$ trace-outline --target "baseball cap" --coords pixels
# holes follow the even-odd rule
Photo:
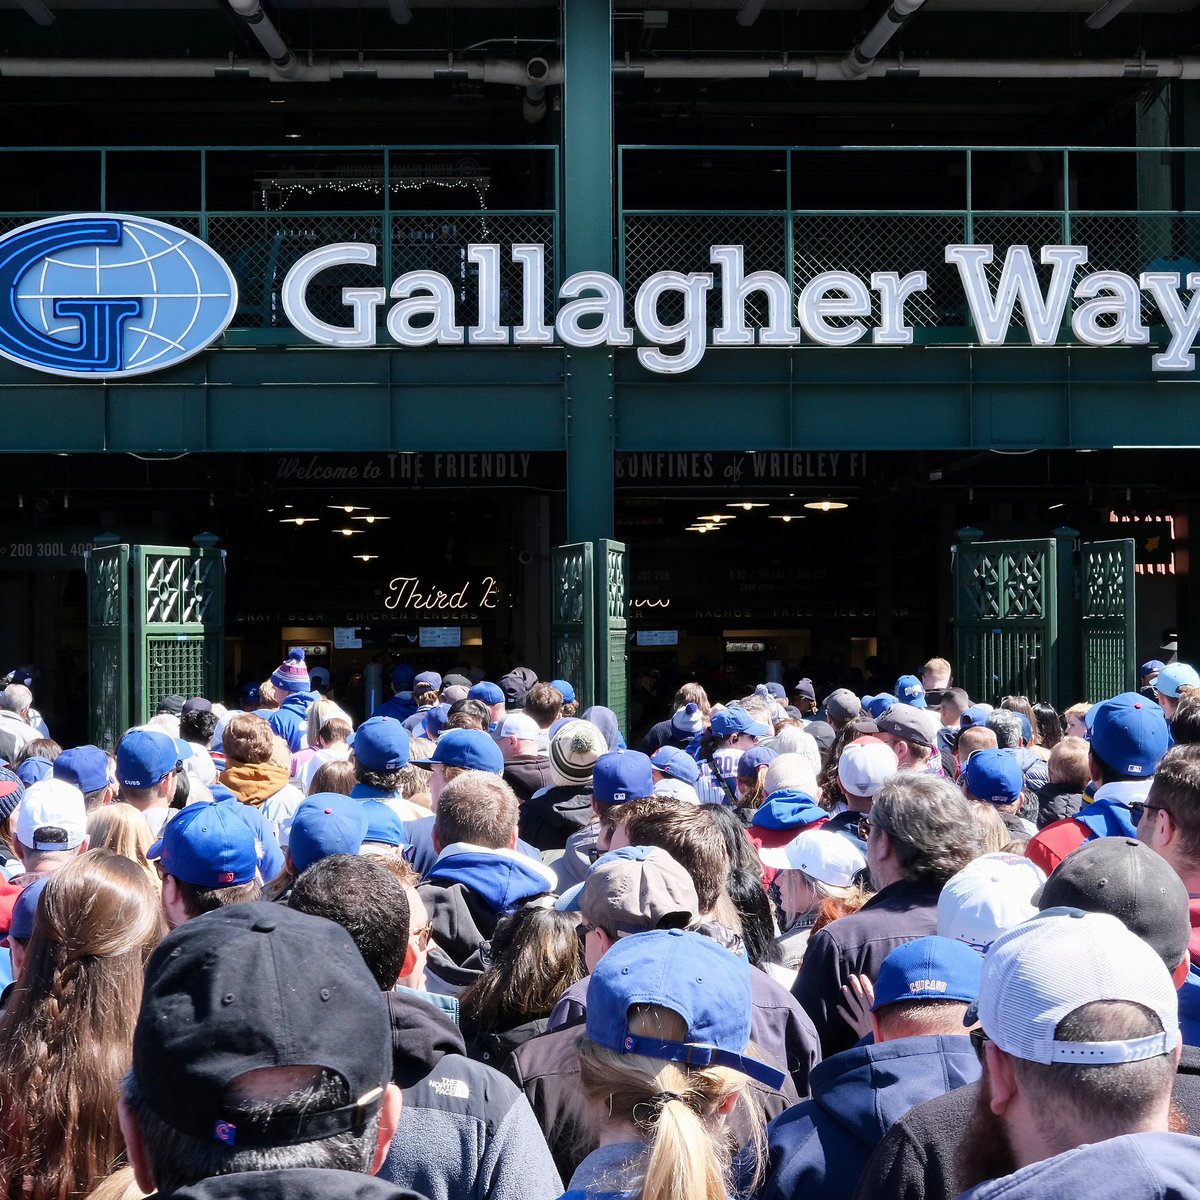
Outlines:
[[[869,741],[855,741],[845,747],[838,761],[838,781],[844,792],[856,797],[873,798],[886,781],[898,772],[899,767],[897,758],[891,746],[873,739]]]
[[[391,673],[391,681],[393,690],[397,692],[411,690],[415,675],[413,668],[408,663],[398,663],[393,666]]]
[[[42,891],[49,880],[50,876],[43,876],[24,888],[17,897],[13,905],[8,932],[0,944],[7,947],[11,944],[10,939],[14,938],[27,942],[31,937],[35,927],[37,906]]]
[[[777,1090],[785,1080],[785,1073],[745,1054],[750,1037],[751,999],[748,962],[700,934],[678,929],[652,931],[619,940],[598,962],[588,982],[586,1032],[591,1041],[617,1054],[632,1054],[699,1067],[724,1065]],[[677,1013],[687,1028],[682,1042],[631,1035],[627,1022],[630,1008],[649,1003]]]
[[[523,704],[530,688],[537,683],[537,678],[534,673],[526,668],[516,668],[500,678],[498,682],[505,704],[510,708],[520,708]]]
[[[443,702],[428,709],[424,714],[423,727],[424,736],[429,739],[436,740],[444,729],[450,717],[450,704]]]
[[[778,752],[771,748],[763,746],[754,746],[740,756],[737,763],[737,778],[744,780],[749,780],[754,778],[759,768],[767,766],[778,756]]]
[[[560,911],[579,911],[586,921],[620,937],[655,929],[688,927],[697,919],[699,905],[694,885],[688,872],[664,850],[656,847],[630,846],[603,854],[589,868],[582,883],[568,890],[555,904]]]
[[[653,767],[667,776],[694,786],[699,779],[699,767],[696,761],[685,751],[676,747],[664,746],[649,757]]]
[[[939,935],[964,944],[982,955],[999,935],[1035,915],[1038,910],[1034,897],[1046,879],[1042,870],[1024,856],[1004,853],[993,853],[974,859],[948,880],[940,893],[937,908],[937,930]]]
[[[355,801],[360,805],[367,826],[360,842],[397,847],[407,846],[406,830],[400,816],[387,804],[378,800]],[[358,853],[352,850],[347,853]]]
[[[437,671],[422,671],[415,676],[412,686],[413,691],[429,689],[440,692],[442,685],[442,677]]]
[[[726,738],[736,733],[745,733],[762,737],[769,736],[773,731],[769,726],[754,719],[745,709],[735,705],[713,713],[710,722],[712,732],[715,737]]]
[[[1187,889],[1173,868],[1159,854],[1134,838],[1106,837],[1087,841],[1059,864],[1032,899],[1038,910],[1067,907],[1089,912],[1101,912],[1116,917],[1127,929],[1148,944],[1172,971],[1182,960],[1190,938]]]
[[[1144,676],[1152,673],[1161,671],[1166,665],[1164,661],[1156,659],[1152,659],[1143,663],[1139,668],[1139,675]]]
[[[540,736],[540,727],[535,719],[525,712],[517,711],[505,715],[499,723],[496,732],[497,738],[510,737],[525,741],[536,741]]]
[[[878,720],[888,708],[899,703],[898,697],[889,693],[880,693],[863,700],[863,706],[871,718]]]
[[[399,770],[408,764],[410,753],[410,737],[402,722],[388,716],[375,716],[362,723],[354,734],[353,751],[355,758],[368,771],[387,772]]]
[[[1093,752],[1114,771],[1123,776],[1152,776],[1159,760],[1168,748],[1169,732],[1162,708],[1135,693],[1128,693],[1138,699],[1127,703],[1123,697],[1116,697],[1097,706],[1091,723],[1089,738]]]
[[[391,1026],[387,1000],[346,930],[331,921],[271,903],[256,902],[219,908],[188,922],[169,933],[150,958],[133,1043],[132,1065],[142,1100],[168,1126],[198,1139],[241,1148],[320,1140],[342,1132],[361,1130],[377,1109],[391,1072]],[[351,1102],[334,1109],[259,1120],[226,1107],[226,1090],[242,1074],[262,1067],[322,1067],[343,1079]]]
[[[120,741],[117,748],[117,779],[122,786],[138,789],[153,787],[163,780],[166,775],[179,768],[181,759],[175,740],[164,731],[148,728],[137,728],[129,730]]]
[[[471,679],[461,673],[453,672],[445,675],[442,680],[442,689],[452,686],[460,686],[467,689],[471,688]]]
[[[478,700],[489,706],[503,702],[505,697],[503,692],[497,684],[486,681],[482,681],[471,686],[468,692],[468,698]]]
[[[787,700],[787,694],[782,684],[777,681],[767,681],[764,685],[769,695],[775,699],[784,702]]]
[[[497,775],[502,775],[504,767],[503,755],[498,745],[489,734],[481,730],[467,729],[454,729],[446,731],[439,739],[432,756],[428,759],[415,761],[413,765],[425,769],[431,769],[435,764],[488,772]]]
[[[815,701],[815,689],[812,680],[807,677],[801,679],[794,685],[792,690],[793,694],[807,699]]]
[[[184,701],[181,710],[181,715],[195,711],[201,711],[208,712],[212,711],[212,703],[207,699],[200,696],[193,696]]]
[[[976,725],[985,726],[992,710],[990,706],[982,705],[973,705],[965,710],[960,719],[960,728],[966,728]]]
[[[469,697],[469,686],[465,685],[453,684],[454,685],[444,686],[440,694],[442,704],[448,707],[456,703]]]
[[[298,875],[319,860],[337,854],[358,854],[368,831],[368,816],[365,803],[339,793],[310,794],[297,808],[292,818],[288,851]]]
[[[966,791],[979,801],[1000,805],[1011,803],[1020,797],[1025,779],[1014,750],[1008,749],[984,748],[971,754],[962,768],[960,783]]]
[[[53,764],[50,759],[39,755],[34,755],[24,758],[15,768],[15,772],[26,788],[34,783],[52,776]]]
[[[52,770],[53,777],[72,784],[85,794],[104,788],[108,783],[108,756],[101,748],[91,745],[81,745],[63,751],[54,762]]]
[[[862,708],[862,703],[857,695],[847,688],[838,688],[826,698],[824,706],[827,716],[835,720],[847,721],[858,715]]]
[[[178,716],[182,714],[185,698],[181,695],[177,695],[173,694],[163,697],[159,702],[156,709],[156,713],[166,713],[174,716]]]
[[[651,795],[698,807],[701,802],[695,787],[691,784],[678,779],[666,777],[655,782]]]
[[[1169,698],[1178,698],[1182,687],[1200,687],[1200,677],[1195,668],[1188,664],[1180,662],[1174,662],[1161,668],[1152,686],[1156,692]]]
[[[896,694],[899,702],[905,704],[922,709],[928,707],[924,688],[920,680],[917,676],[909,674],[900,676],[896,682]]]
[[[889,733],[903,740],[931,748],[935,746],[940,725],[940,719],[931,711],[901,702],[890,706],[876,721],[879,731]]]
[[[979,999],[968,1011],[964,1023],[980,1022],[989,1039],[1006,1053],[1030,1062],[1099,1065],[1137,1061],[1172,1053],[1179,1039],[1178,998],[1170,973],[1153,950],[1112,915],[1053,907],[998,937],[983,960]],[[1103,1000],[1129,1001],[1150,1009],[1162,1024],[1163,1032],[1143,1038],[1085,1042],[1060,1041],[1055,1037],[1059,1022],[1083,1006]]]
[[[859,873],[866,869],[867,860],[859,845],[851,839],[818,829],[806,829],[797,834],[791,841],[782,846],[759,848],[759,857],[764,866],[780,870],[795,869],[820,882],[837,887],[850,887]]]
[[[978,998],[983,961],[982,957],[963,943],[941,936],[925,936],[900,945],[887,955],[880,966],[875,984],[874,1012],[891,1003],[924,1000],[936,1000],[973,1002]]]
[[[163,871],[186,883],[206,889],[217,889],[249,883],[255,879],[258,868],[258,851],[254,832],[231,804],[198,802],[187,806],[167,822],[158,838],[145,853],[149,861],[160,860]]]
[[[83,793],[71,783],[50,777],[39,781],[26,788],[17,816],[16,837],[24,846],[37,851],[66,851],[80,846],[87,836],[87,823]],[[51,829],[61,830],[63,836],[47,836],[45,832]]]
[[[574,687],[569,681],[560,679],[550,680],[550,686],[562,694],[564,704],[570,704],[576,702],[576,695]]]
[[[607,752],[598,757],[593,768],[593,794],[598,803],[619,804],[652,795],[654,784],[650,759],[643,753],[627,749]]]
[[[607,744],[601,731],[589,722],[578,719],[570,719],[555,732],[550,741],[548,754],[551,779],[556,786],[573,787],[591,784],[594,765],[597,759],[606,752]]]

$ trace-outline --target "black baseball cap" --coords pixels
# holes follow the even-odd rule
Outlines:
[[[1179,965],[1188,946],[1191,931],[1187,889],[1174,869],[1157,853],[1138,840],[1121,837],[1101,837],[1085,843],[1062,860],[1032,899],[1040,911],[1052,908],[1065,907],[1112,915],[1152,948],[1172,972]]]
[[[334,922],[272,903],[258,902],[229,906],[205,914],[173,930],[156,949],[148,964],[142,1003],[134,1033],[132,1066],[142,1100],[166,1125],[196,1138],[236,1147],[286,1145],[318,1140],[349,1131],[360,1131],[378,1109],[391,1073],[391,1029],[387,1000],[347,932]],[[259,1068],[317,1066],[338,1075],[346,1084],[350,1102],[337,1108],[256,1121],[228,1104],[227,1090],[241,1075]]]

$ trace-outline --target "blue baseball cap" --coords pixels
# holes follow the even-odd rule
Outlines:
[[[885,692],[869,697],[864,697],[862,703],[863,707],[873,719],[879,718],[887,709],[900,702],[896,696]]]
[[[413,691],[423,688],[428,688],[436,691],[440,691],[442,686],[442,677],[437,671],[423,671],[415,676],[413,683]]]
[[[306,798],[297,808],[292,820],[288,851],[297,874],[324,858],[339,854],[357,855],[366,836],[369,822],[364,803],[340,793],[316,793]]]
[[[961,783],[977,800],[998,805],[1011,803],[1022,794],[1024,780],[1023,773],[1014,751],[1010,749],[985,748],[972,753],[962,768]]]
[[[399,663],[393,666],[391,673],[391,681],[393,690],[398,692],[411,689],[414,679],[414,669],[406,663]]]
[[[396,771],[408,764],[410,753],[410,737],[402,722],[388,716],[375,716],[362,723],[356,731],[353,746],[354,756],[365,769],[378,772]]]
[[[753,779],[761,766],[769,765],[778,755],[777,751],[771,748],[762,746],[754,746],[741,755],[737,763],[737,776],[741,779]]]
[[[1200,677],[1195,668],[1186,663],[1174,662],[1162,667],[1152,686],[1156,692],[1169,698],[1178,698],[1182,687],[1200,688]]]
[[[168,734],[160,730],[139,728],[128,731],[117,746],[117,778],[122,786],[138,789],[153,787],[164,779],[166,775],[178,769],[181,759],[175,740]]]
[[[713,736],[724,739],[738,733],[745,733],[761,737],[770,736],[773,731],[771,727],[754,719],[745,709],[738,706],[731,706],[711,714],[710,725]]]
[[[957,940],[938,936],[925,936],[906,943],[891,951],[881,964],[875,984],[874,1012],[891,1003],[924,1000],[944,1000],[972,1003],[978,998],[984,957],[966,944]]]
[[[427,738],[435,740],[439,737],[450,717],[450,704],[439,704],[426,711],[424,718],[424,731]]]
[[[896,682],[896,693],[898,701],[919,708],[924,708],[928,707],[925,694],[925,690],[920,680],[916,675],[901,675]]]
[[[699,766],[695,759],[685,751],[676,747],[664,746],[650,756],[651,766],[669,777],[676,779],[694,786],[699,778]]]
[[[960,721],[961,728],[966,728],[974,726],[986,726],[987,720],[991,710],[981,705],[976,705],[965,710],[961,716]]]
[[[1139,675],[1143,676],[1160,671],[1167,665],[1164,661],[1156,659],[1151,659],[1141,665],[1139,669]]]
[[[631,1054],[698,1067],[721,1066],[736,1070],[776,1090],[786,1079],[785,1072],[745,1054],[751,1031],[752,1002],[748,962],[702,935],[677,928],[634,934],[615,943],[603,956],[590,977],[587,994],[586,1033],[594,1043],[617,1054]],[[674,1011],[687,1026],[683,1042],[632,1035],[628,1025],[629,1009],[646,1003]]]
[[[598,802],[610,804],[621,804],[652,795],[654,784],[651,760],[641,752],[626,749],[610,751],[602,755],[595,761],[592,772],[593,795]]]
[[[24,942],[30,939],[34,930],[37,906],[41,894],[50,877],[44,876],[24,888],[16,899],[12,909],[8,933],[0,944],[6,946],[11,944],[10,939],[15,938]]]
[[[250,883],[255,879],[259,865],[255,833],[229,803],[198,802],[187,806],[170,820],[146,853],[148,861],[159,860],[164,871],[185,883],[208,889],[216,889]]]
[[[108,755],[101,749],[93,745],[82,745],[63,751],[54,762],[52,772],[54,777],[75,785],[85,794],[100,790],[108,785]]]
[[[1129,693],[1098,704],[1092,719],[1089,736],[1092,750],[1107,766],[1122,777],[1150,777],[1169,745],[1169,731],[1162,709],[1156,704],[1135,693]],[[1138,700],[1133,703],[1124,703],[1124,696],[1135,696]]]
[[[430,770],[435,763],[446,767],[457,767],[470,770],[477,770],[499,775],[503,775],[504,763],[502,750],[489,734],[481,730],[467,729],[453,729],[445,732],[438,740],[433,755],[429,759],[416,761],[413,765]]]
[[[366,820],[366,831],[361,840],[362,843],[374,843],[397,847],[403,847],[407,845],[406,831],[401,818],[391,807],[382,801],[372,799],[357,802],[362,810]],[[345,851],[351,854],[355,851]]]
[[[489,706],[505,702],[504,694],[500,687],[495,683],[487,681],[481,681],[470,688],[468,692],[468,698],[480,701]]]
[[[765,686],[769,695],[774,698],[785,703],[788,699],[787,694],[782,684],[776,681],[768,681]]]
[[[562,694],[564,705],[576,702],[576,694],[573,685],[568,681],[560,679],[550,680],[550,686]]]
[[[53,764],[48,758],[38,755],[23,759],[15,769],[15,773],[26,787],[31,787],[36,783],[53,775]]]

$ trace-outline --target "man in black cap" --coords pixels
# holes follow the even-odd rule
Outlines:
[[[401,1092],[391,1081],[391,1030],[387,1001],[347,932],[335,923],[269,903],[247,903],[207,913],[168,934],[150,959],[120,1107],[121,1127],[138,1186],[163,1197],[185,1189],[190,1200],[274,1200],[310,1196],[364,1200],[411,1200],[416,1194],[374,1178],[398,1124]]]

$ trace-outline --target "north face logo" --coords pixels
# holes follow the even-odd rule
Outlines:
[[[432,1081],[431,1086],[436,1093],[442,1096],[464,1099],[470,1099],[470,1089],[466,1081],[458,1079],[442,1079]]]

